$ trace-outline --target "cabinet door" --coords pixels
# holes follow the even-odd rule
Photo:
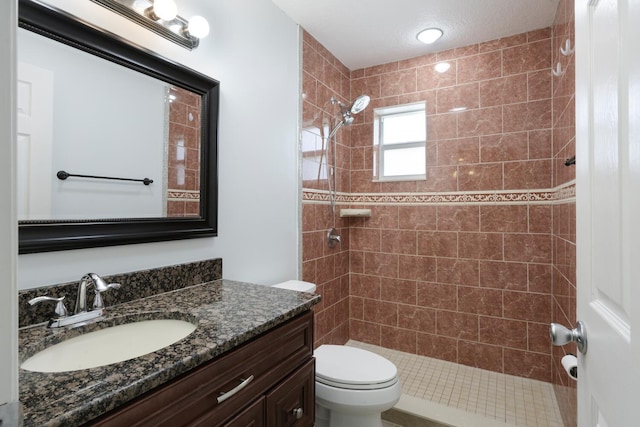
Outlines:
[[[267,394],[267,414],[266,418],[268,427],[288,427],[292,426],[299,427],[313,426],[315,417],[315,359],[311,359],[289,377]]]
[[[236,417],[224,425],[224,427],[265,427],[264,416],[265,398],[263,397],[247,408]]]

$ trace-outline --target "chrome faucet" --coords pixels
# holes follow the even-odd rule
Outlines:
[[[94,273],[88,273],[82,277],[79,285],[75,307],[73,315],[69,315],[64,304],[64,297],[56,298],[45,296],[36,297],[28,301],[31,306],[43,301],[54,301],[57,303],[55,313],[57,317],[50,320],[47,326],[52,328],[65,326],[82,322],[102,316],[106,313],[101,293],[111,289],[115,289],[120,288],[121,284],[115,283],[107,284],[100,276]],[[93,305],[93,310],[87,311],[86,295],[87,291],[87,286],[93,282],[95,294]]]
[[[117,283],[106,284],[106,283],[100,276],[95,273],[88,273],[81,278],[78,290],[74,312],[75,315],[82,313],[87,312],[86,295],[87,285],[92,282],[94,284],[95,296],[93,306],[94,309],[103,309],[104,305],[102,300],[101,293],[106,291],[109,289],[118,289],[121,285]]]

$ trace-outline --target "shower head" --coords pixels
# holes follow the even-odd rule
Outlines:
[[[353,101],[349,107],[344,104],[334,97],[331,98],[331,104],[338,104],[340,108],[343,115],[347,114],[351,115],[360,113],[362,111],[367,107],[370,102],[370,97],[367,95],[360,95]]]
[[[349,112],[352,114],[357,114],[364,110],[368,105],[370,102],[370,97],[367,95],[359,95],[353,102],[349,108]]]
[[[368,105],[370,101],[370,97],[367,95],[360,95],[353,101],[351,105],[347,107],[347,106],[332,96],[331,101],[332,104],[336,104],[340,107],[342,118],[339,125],[349,125],[354,121],[353,115],[359,113],[365,109]]]

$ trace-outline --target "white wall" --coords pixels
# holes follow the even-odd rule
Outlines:
[[[92,3],[67,0],[50,0],[48,2],[154,50],[171,59],[208,75],[221,82],[219,137],[219,237],[158,243],[23,255],[19,257],[18,280],[20,289],[79,279],[87,271],[110,274],[216,257],[223,257],[223,274],[225,278],[267,284],[298,276],[298,256],[299,193],[298,188],[297,143],[299,64],[297,26],[269,0],[222,0],[214,2],[206,0],[179,0],[180,15],[186,17],[201,13],[209,21],[212,31],[196,50],[191,52],[167,41]]]
[[[15,172],[13,142],[15,138],[15,87],[16,83],[15,48],[15,34],[17,7],[17,0],[0,1],[0,201],[0,271],[0,405],[17,400],[17,305],[17,294],[15,270],[17,247],[17,237],[14,182]]]

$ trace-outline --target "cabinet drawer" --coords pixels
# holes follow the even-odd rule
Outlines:
[[[195,369],[186,373],[174,380],[151,391],[89,423],[98,426],[181,426],[198,425],[201,419],[215,420],[215,425],[222,425],[241,410],[311,358],[313,346],[313,321],[312,312],[308,312]],[[220,396],[227,396],[225,400],[220,400]]]
[[[265,427],[266,425],[264,421],[264,414],[265,398],[263,397],[247,408],[240,414],[224,425],[224,427]],[[202,420],[206,422],[202,426],[211,427],[214,420]]]
[[[314,425],[315,417],[315,359],[310,360],[287,379],[280,384],[267,394],[267,413],[266,417],[268,426],[279,427],[309,427]]]

